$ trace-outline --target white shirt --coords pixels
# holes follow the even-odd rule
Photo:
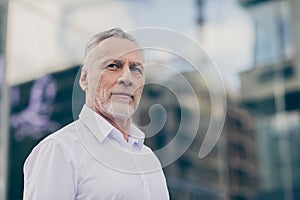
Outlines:
[[[124,140],[123,135],[114,127],[103,118],[85,105],[81,112],[78,120],[72,123],[47,137],[36,146],[26,160],[24,166],[24,189],[23,200],[105,200],[119,199],[138,200],[162,200],[169,199],[169,196],[165,179],[161,166],[157,158],[151,150],[143,144],[145,134],[132,124],[129,134],[128,142]]]

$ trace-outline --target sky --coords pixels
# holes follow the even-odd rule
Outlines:
[[[204,26],[204,45],[212,58],[220,70],[226,84],[231,89],[235,91],[240,89],[239,72],[249,69],[252,64],[252,58],[254,39],[254,31],[251,19],[248,13],[237,4],[235,0],[214,0],[212,1],[207,1],[207,20]]]
[[[8,79],[11,85],[35,78],[52,71],[56,71],[71,66],[82,59],[84,46],[90,36],[100,30],[115,26],[119,26],[127,30],[143,27],[161,27],[176,31],[183,34],[202,45],[221,72],[227,87],[235,91],[239,91],[240,85],[238,73],[251,67],[253,42],[253,27],[248,13],[239,6],[235,0],[207,0],[204,7],[205,24],[200,32],[197,23],[197,8],[194,0],[179,1],[163,0],[131,1],[127,0],[101,1],[83,1],[79,0],[71,1],[54,1],[46,0],[42,1],[26,0],[19,1],[11,0],[8,27]]]

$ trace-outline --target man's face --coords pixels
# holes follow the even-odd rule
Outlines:
[[[100,42],[92,51],[88,56],[88,60],[82,70],[80,82],[82,89],[86,91],[86,104],[98,113],[105,116],[105,117],[119,119],[127,119],[131,117],[137,108],[141,97],[144,81],[143,55],[136,44],[126,39],[112,37]]]

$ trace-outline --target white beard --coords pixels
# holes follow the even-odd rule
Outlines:
[[[131,118],[134,113],[135,109],[130,105],[128,100],[124,99],[119,99],[117,100],[111,100],[110,102],[106,102],[103,104],[102,105],[103,109],[110,115],[117,119],[121,119],[125,120]]]

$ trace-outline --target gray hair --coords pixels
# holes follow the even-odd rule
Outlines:
[[[100,32],[94,35],[89,41],[86,46],[85,52],[85,56],[84,61],[86,61],[86,59],[89,53],[102,41],[109,38],[114,37],[126,39],[133,42],[137,44],[137,42],[132,35],[129,34],[123,31],[122,29],[118,28],[114,28],[106,31]]]

